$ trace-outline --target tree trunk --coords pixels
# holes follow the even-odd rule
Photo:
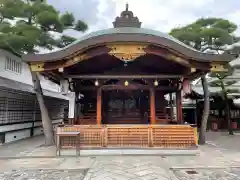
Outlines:
[[[49,114],[47,108],[45,104],[42,90],[39,77],[39,73],[33,72],[32,73],[32,79],[34,87],[35,92],[36,94],[40,109],[41,112],[42,122],[45,138],[45,145],[48,146],[52,145],[54,144],[54,140],[53,129],[52,122],[49,116]]]
[[[224,83],[221,79],[220,83],[221,82],[222,93],[225,103],[225,121],[227,118],[228,126],[229,135],[234,135],[232,127],[232,123],[230,115],[230,110],[229,103],[226,90],[224,84]]]
[[[228,99],[224,101],[227,103],[225,103],[226,113],[225,113],[228,124],[228,127],[229,135],[234,135],[232,127],[232,123],[230,115],[230,110],[229,103]]]
[[[205,144],[206,140],[206,133],[207,123],[209,115],[209,109],[210,105],[209,100],[209,92],[208,87],[207,80],[205,76],[205,75],[201,77],[201,80],[204,93],[204,106],[202,118],[200,130],[199,137],[199,141],[198,143],[202,145]]]

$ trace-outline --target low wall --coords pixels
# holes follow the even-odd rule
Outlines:
[[[40,135],[44,133],[43,132],[42,122],[35,122],[34,125],[34,127],[32,123],[25,123],[9,125],[0,126],[0,135],[1,141],[0,143],[8,143],[19,140],[31,137],[32,136]],[[53,124],[54,128],[58,128],[56,127],[63,121],[60,119],[58,120],[53,120]]]
[[[57,127],[57,133],[66,132],[80,132],[80,144],[81,148],[92,147],[90,148],[99,147],[106,147],[113,148],[117,147],[128,148],[126,147],[139,148],[151,147],[162,148],[189,148],[197,146],[197,129],[189,125],[100,125],[76,125],[72,126]],[[57,143],[61,143],[63,147],[67,148],[76,147],[76,139],[69,137],[64,137],[57,141]]]

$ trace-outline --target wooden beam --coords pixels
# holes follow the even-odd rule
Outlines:
[[[94,75],[65,75],[66,78],[81,79],[173,79],[180,78],[184,75],[164,75],[160,74],[156,75],[104,75],[96,74]]]
[[[130,86],[118,85],[103,85],[105,86],[101,86],[102,90],[106,91],[117,90],[149,90],[150,86],[146,85],[138,86],[132,86],[128,85]],[[177,89],[176,87],[160,86],[158,87],[154,87],[152,88],[156,90],[157,91],[176,91]],[[76,87],[76,90],[79,91],[95,91],[99,88],[95,86],[90,87],[82,86],[78,87]]]

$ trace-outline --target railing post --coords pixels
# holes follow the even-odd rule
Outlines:
[[[199,129],[197,127],[193,127],[194,129],[194,137],[195,145],[198,146],[198,133],[197,129]]]
[[[148,126],[148,146],[151,147],[153,146],[153,137],[152,126]]]
[[[103,139],[103,146],[106,147],[107,147],[108,139],[108,127],[106,126],[104,126],[104,130]]]

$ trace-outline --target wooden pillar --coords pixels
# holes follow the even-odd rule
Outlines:
[[[169,94],[170,100],[169,99],[170,103],[170,119],[172,122],[174,118],[173,117],[173,102],[172,93]]]
[[[97,90],[97,124],[100,125],[102,120],[102,90],[103,89],[99,88]]]
[[[155,103],[155,91],[152,87],[150,90],[150,124],[155,124],[156,122],[156,115],[155,112],[156,114]]]
[[[182,106],[182,100],[181,91],[177,91],[176,94],[176,104],[177,108],[176,106],[177,112],[177,120],[179,124],[182,124],[183,122]]]

